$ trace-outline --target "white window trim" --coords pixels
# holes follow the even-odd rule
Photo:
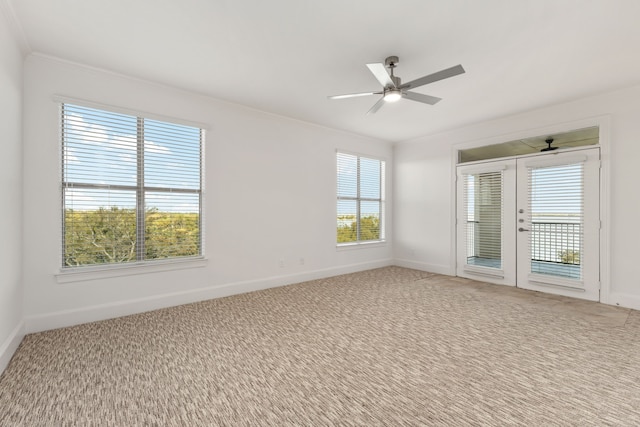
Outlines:
[[[153,120],[170,122],[175,124],[193,127],[197,127],[208,132],[210,126],[201,122],[186,120],[174,117],[157,114],[139,110],[124,108],[107,104],[91,101],[79,98],[70,97],[61,95],[53,95],[52,100],[58,104],[73,104],[84,107],[104,110],[110,112],[133,116],[142,117]]]
[[[103,279],[118,277],[186,269],[206,267],[208,263],[208,259],[201,257],[191,257],[193,258],[174,259],[153,261],[139,262],[124,264],[111,264],[107,265],[91,266],[62,269],[55,275],[58,284],[62,284],[83,281]]]
[[[206,198],[205,183],[205,160],[206,136],[209,126],[200,122],[190,121],[162,115],[132,109],[128,109],[82,99],[55,94],[51,99],[60,106],[64,104],[71,104],[154,120],[163,121],[185,126],[198,127],[202,130],[200,153],[201,172],[200,193],[201,239],[201,255],[190,257],[153,260],[124,263],[91,265],[76,267],[59,267],[58,272],[54,274],[58,283],[62,284],[89,280],[93,280],[184,269],[205,267],[208,263],[206,256],[205,235],[205,216],[204,207]],[[58,139],[60,146],[62,150],[62,136],[60,132]],[[63,210],[59,209],[60,214],[59,223],[62,222]],[[62,248],[62,238],[60,234],[58,247]],[[60,179],[58,193],[62,192],[62,183]],[[58,174],[61,176],[61,169]],[[58,168],[62,168],[61,163]]]
[[[349,242],[341,243],[336,245],[336,250],[339,251],[350,250],[365,249],[369,249],[386,246],[387,240],[383,239],[384,240],[375,240],[359,242]]]

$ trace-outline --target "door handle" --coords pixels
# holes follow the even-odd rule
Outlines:
[[[529,231],[531,230],[527,229],[521,227],[519,228],[518,229],[519,232]]]

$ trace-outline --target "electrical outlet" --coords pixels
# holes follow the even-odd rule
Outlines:
[[[279,266],[280,268],[284,268],[285,267],[285,263],[284,259],[280,259],[279,262]]]
[[[304,265],[305,264],[305,260],[302,256],[300,259],[299,257],[299,263],[300,265]]]

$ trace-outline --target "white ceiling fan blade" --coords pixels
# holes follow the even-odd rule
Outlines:
[[[371,109],[366,113],[367,115],[372,114],[374,114],[384,105],[385,101],[383,96],[377,103],[373,105]]]
[[[456,65],[456,66],[425,76],[403,84],[400,87],[400,89],[410,89],[414,88],[431,83],[451,77],[461,74],[466,73],[462,65]]]
[[[432,105],[436,104],[437,102],[441,101],[441,98],[423,94],[411,92],[403,92],[402,96],[407,99],[427,104]]]
[[[367,66],[382,86],[386,88],[391,86],[395,88],[395,84],[388,73],[385,67],[382,63],[373,63],[371,64],[367,64]]]
[[[362,93],[358,93],[346,94],[340,95],[328,96],[328,99],[343,99],[356,97],[367,96],[377,94],[382,94],[382,92],[366,92]]]

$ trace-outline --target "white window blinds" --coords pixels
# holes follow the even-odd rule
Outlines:
[[[365,241],[379,241],[385,239],[384,224],[384,206],[385,192],[384,188],[385,176],[385,162],[380,160],[368,158],[350,154],[337,152],[337,243],[341,244]]]
[[[467,264],[485,267],[501,269],[502,265],[503,187],[503,171],[489,172],[463,175],[464,183],[464,210],[466,217],[465,231]]]
[[[202,227],[201,220],[202,130],[198,128],[79,106],[64,103],[62,107],[62,147],[63,267],[140,262],[170,258],[198,256],[202,254]]]
[[[529,210],[531,261],[531,272],[577,279],[582,277],[581,257],[583,240],[584,208],[584,163],[578,163],[545,167],[528,167],[529,197]]]

